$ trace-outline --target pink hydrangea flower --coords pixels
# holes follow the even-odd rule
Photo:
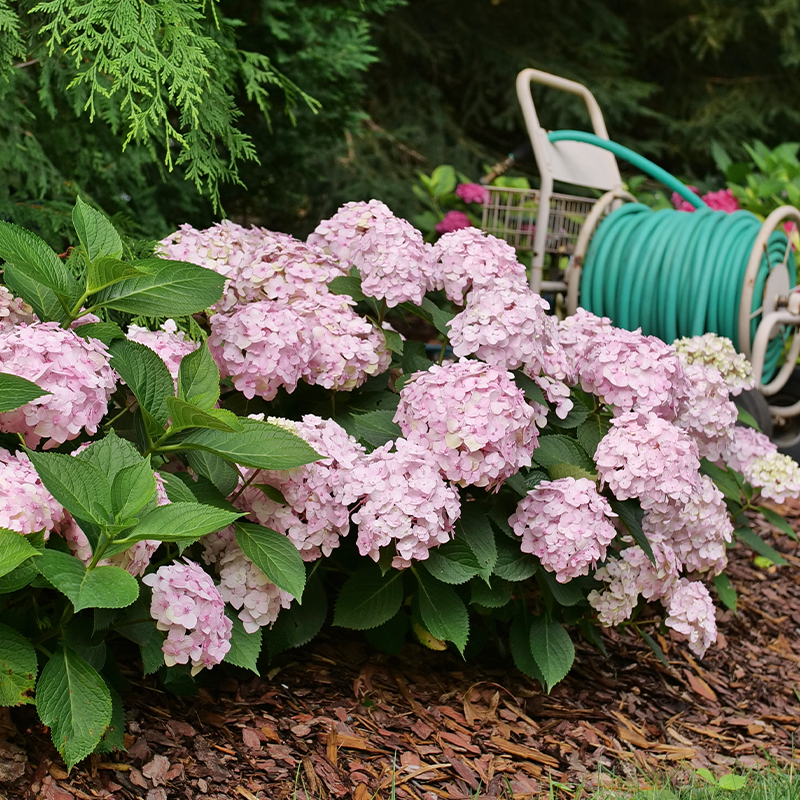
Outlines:
[[[546,375],[537,375],[533,374],[532,379],[544,393],[548,401],[555,405],[555,412],[557,417],[562,420],[567,417],[574,404],[571,398],[570,388],[564,382],[551,378]],[[548,409],[543,409],[546,417]],[[545,421],[540,427],[544,427]]]
[[[438,233],[442,234],[466,228],[471,227],[472,223],[466,213],[456,210],[450,210],[444,216],[442,220],[435,224],[435,229]]]
[[[195,351],[199,346],[198,342],[187,339],[185,332],[177,330],[177,326],[174,320],[167,319],[158,331],[153,331],[131,324],[126,335],[128,339],[143,345],[155,352],[165,363],[176,385],[181,361],[185,356]]]
[[[141,581],[152,588],[151,615],[156,621],[158,629],[169,633],[162,646],[165,664],[169,666],[192,663],[192,674],[221,663],[230,648],[232,622],[224,614],[224,602],[219,590],[209,575],[196,563],[187,560],[160,567],[157,572],[146,575]]]
[[[483,204],[488,202],[489,192],[482,184],[470,183],[468,184],[459,184],[454,193],[467,204],[474,203]]]
[[[708,590],[702,583],[697,581],[691,582],[684,577],[665,602],[668,615],[665,621],[667,626],[687,636],[690,650],[702,658],[705,652],[717,639],[716,612]]]
[[[353,263],[359,270],[362,281],[361,287],[364,294],[386,302],[390,308],[404,302],[420,305],[427,290],[435,287],[437,280],[436,265],[431,253],[431,247],[425,243],[420,233],[405,220],[393,216],[389,218],[379,217],[357,242],[352,254]]]
[[[684,364],[701,363],[718,371],[732,396],[738,396],[743,390],[755,388],[752,366],[743,354],[737,353],[731,340],[713,333],[706,333],[701,336],[685,337],[675,341],[674,346]]]
[[[727,213],[733,213],[741,208],[737,199],[734,195],[731,189],[723,189],[706,193],[702,198],[711,210],[723,211]]]
[[[671,196],[671,201],[675,210],[681,211],[692,212],[696,210],[695,206],[680,196],[677,192],[673,192]],[[686,188],[696,194],[700,194],[698,187],[688,184]]]
[[[339,425],[332,420],[324,420],[314,415],[307,415],[298,423],[282,419],[280,423],[308,442],[323,458],[315,462],[290,470],[277,472],[260,470],[254,483],[272,486],[283,494],[287,504],[282,504],[271,499],[257,486],[249,486],[234,502],[237,507],[248,512],[249,517],[260,524],[286,535],[296,547],[305,561],[313,561],[323,556],[329,556],[349,530],[349,504],[355,499],[347,486],[352,471],[366,456],[364,448]],[[253,470],[245,470],[245,480],[251,477]]]
[[[687,503],[696,490],[699,479],[699,457],[696,443],[683,431],[652,413],[638,414],[634,412],[622,415],[613,420],[611,429],[600,442],[595,453],[595,460],[602,484],[607,484],[618,499],[638,498],[643,509],[668,511],[672,502]]]
[[[292,596],[272,583],[254,563],[247,558],[236,541],[233,526],[203,537],[204,551],[203,557],[206,564],[215,563],[218,571],[220,580],[219,591],[223,600],[239,612],[238,617],[247,633],[254,633],[262,627],[272,626],[282,609],[288,609],[293,601]]]
[[[383,202],[374,199],[367,202],[349,202],[342,206],[330,219],[321,221],[315,230],[307,237],[307,242],[321,249],[349,269],[357,243],[363,235],[378,219],[387,220],[395,216]]]
[[[528,287],[525,268],[517,259],[516,250],[509,244],[476,228],[462,226],[445,234],[433,245],[433,258],[439,262],[439,285],[435,288],[443,288],[448,298],[459,305],[463,305],[465,293],[473,288],[490,288],[508,285],[521,291]]]
[[[510,373],[479,361],[463,359],[457,363],[431,367],[428,371],[415,373],[401,389],[399,406],[393,420],[399,424],[405,437],[426,447],[446,478],[462,485],[474,485],[495,488],[523,466],[530,466],[532,453],[538,442],[538,436],[533,409],[526,403],[523,392],[516,386]]]
[[[568,373],[572,378],[570,382],[576,381],[580,370],[586,364],[586,352],[596,337],[601,334],[611,334],[615,329],[610,319],[606,317],[598,317],[582,308],[578,308],[575,314],[557,322],[555,334],[561,349],[565,353]]]
[[[28,534],[44,530],[45,538],[60,524],[66,511],[45,488],[27,455],[22,452],[13,454],[0,447],[0,527],[15,531],[21,534]]]
[[[61,329],[56,321],[27,326],[22,324],[0,334],[0,360],[4,372],[28,379],[50,393],[28,403],[17,409],[0,414],[0,430],[24,435],[27,446],[35,447],[46,438],[45,448],[52,447],[77,437],[84,429],[90,434],[94,434],[100,421],[106,412],[109,398],[116,385],[116,376],[110,366],[107,347],[97,339],[84,339],[72,331]]]
[[[552,321],[547,317],[548,303],[525,286],[520,290],[505,287],[474,289],[468,296],[465,308],[449,322],[449,339],[455,355],[459,357],[474,355],[486,362],[509,370],[513,370],[532,362],[540,364],[545,360],[545,348],[550,339]]]
[[[0,332],[12,331],[17,325],[30,325],[38,321],[38,317],[36,316],[31,307],[20,298],[13,296],[9,290],[4,286],[0,286]]]
[[[727,450],[738,418],[738,409],[730,399],[727,385],[718,370],[699,361],[688,364],[684,364],[684,368],[688,381],[684,384],[686,393],[681,399],[676,425],[691,435],[698,444],[699,455],[714,462],[718,461]]]
[[[456,490],[442,478],[426,447],[417,442],[399,439],[374,450],[354,468],[349,477],[349,499],[362,498],[357,510],[352,516],[352,522],[358,526],[357,543],[360,554],[378,561],[381,549],[393,544],[396,552],[391,565],[398,570],[407,567],[414,561],[428,559],[430,549],[452,539],[455,523],[460,515],[460,502]]]
[[[689,393],[689,383],[682,363],[671,346],[652,336],[643,336],[641,332],[614,328],[607,332],[597,332],[585,345],[582,356],[577,365],[581,388],[585,391],[596,394],[618,414],[633,411],[655,413],[667,420],[674,419],[678,410],[679,398]]]
[[[777,447],[765,434],[750,427],[736,426],[733,431],[725,451],[722,456],[722,460],[731,468],[741,473],[745,472],[753,462],[762,457],[778,453]]]
[[[509,523],[517,536],[523,538],[519,549],[538,557],[544,567],[555,574],[557,582],[565,583],[576,577],[588,574],[590,569],[606,557],[607,547],[616,536],[616,530],[610,519],[616,517],[607,499],[598,494],[595,482],[585,478],[568,478],[551,481],[542,481],[518,504],[516,512],[509,518]]]
[[[790,456],[778,453],[771,453],[755,459],[742,470],[743,477],[754,487],[758,488],[762,496],[772,500],[779,504],[790,498],[800,499],[800,465]]]

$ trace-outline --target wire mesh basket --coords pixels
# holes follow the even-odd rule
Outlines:
[[[486,232],[504,240],[521,251],[533,251],[535,224],[539,201],[539,190],[487,186],[488,196],[483,208],[481,229]],[[571,255],[574,251],[580,229],[596,201],[590,198],[555,193],[551,196],[547,238],[545,249],[547,253]]]

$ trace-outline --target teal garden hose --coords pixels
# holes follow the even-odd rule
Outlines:
[[[669,209],[655,211],[639,203],[626,204],[611,212],[597,227],[583,262],[580,286],[580,304],[594,314],[610,317],[616,325],[628,329],[639,328],[666,341],[713,332],[730,338],[741,352],[749,353],[761,316],[764,295],[770,273],[778,264],[787,268],[789,288],[796,286],[795,258],[784,230],[773,230],[766,242],[753,286],[748,342],[740,341],[740,306],[749,258],[763,222],[748,211],[727,212],[710,210],[705,203],[672,175],[630,149],[588,133],[577,131],[558,131],[548,135],[550,141],[581,141],[609,150],[679,194],[697,209],[693,214]],[[767,382],[776,371],[785,343],[779,335],[769,342],[764,361],[763,382]]]

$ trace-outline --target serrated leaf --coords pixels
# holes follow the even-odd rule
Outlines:
[[[25,536],[17,532],[0,527],[0,576],[5,576],[30,558],[38,556],[38,551],[30,544]]]
[[[498,557],[494,569],[494,574],[503,579],[514,582],[526,580],[536,573],[538,566],[537,561],[531,556],[520,551],[519,545],[504,537],[496,538]]]
[[[540,436],[538,445],[533,454],[533,460],[541,466],[546,468],[562,464],[568,464],[580,467],[590,472],[594,472],[594,464],[592,460],[580,444],[575,440],[560,434]]]
[[[221,529],[233,523],[243,516],[243,512],[222,509],[199,503],[180,502],[156,507],[141,519],[139,523],[111,545],[106,552],[110,555],[123,551],[139,540],[156,540],[164,542],[179,542],[187,545],[203,536]]]
[[[281,612],[270,630],[265,631],[265,638],[271,659],[283,651],[306,644],[317,635],[326,619],[328,609],[326,593],[318,577],[314,576],[309,581],[303,596],[305,602],[301,605],[295,603],[288,609]]]
[[[483,581],[474,580],[471,584],[471,603],[487,608],[500,608],[508,604],[512,598],[512,589],[509,583],[496,578],[490,586]]]
[[[509,631],[509,644],[514,664],[521,672],[529,677],[538,681],[544,687],[545,679],[532,654],[530,640],[530,624],[528,614],[517,614],[512,622]]]
[[[572,429],[577,428],[586,421],[590,413],[588,409],[575,404],[563,419],[559,418],[557,414],[550,418],[555,426],[562,429]]]
[[[430,549],[428,559],[423,562],[423,567],[434,577],[441,582],[454,585],[463,584],[481,572],[481,567],[477,557],[467,542],[462,539],[455,539],[439,547]]]
[[[427,371],[433,365],[426,353],[426,349],[424,343],[411,340],[407,340],[404,344],[402,362],[402,367],[404,375],[409,376],[418,371]]]
[[[462,514],[456,524],[456,541],[461,539],[468,544],[477,561],[480,576],[488,583],[497,561],[498,555],[494,532],[485,506],[475,503],[463,505]]]
[[[456,315],[440,308],[427,297],[422,300],[421,308],[429,315],[430,320],[439,333],[449,337],[449,324]]]
[[[359,437],[374,447],[379,447],[402,436],[401,428],[393,420],[395,412],[391,410],[377,410],[365,414],[353,415]]]
[[[242,432],[243,428],[236,415],[229,411],[222,409],[215,409],[203,410],[183,400],[173,397],[166,397],[166,403],[171,417],[170,426],[176,431],[193,427],[230,432]]]
[[[571,464],[555,464],[547,468],[548,475],[551,480],[557,480],[568,477],[576,479],[585,478],[595,482],[597,479],[597,473]]]
[[[98,753],[110,753],[116,750],[125,751],[126,749],[124,742],[125,724],[125,709],[121,698],[119,694],[112,686],[108,686],[112,702],[112,707],[111,720],[95,750]]]
[[[721,602],[729,609],[735,612],[737,611],[738,594],[735,588],[726,574],[722,573],[715,576],[713,580],[716,590]]]
[[[130,262],[147,273],[137,277],[124,279],[95,294],[90,302],[94,308],[107,308],[132,314],[156,317],[163,316],[186,316],[200,312],[217,302],[222,295],[225,278],[212,270],[185,262],[153,258]]]
[[[423,571],[417,573],[419,587],[417,597],[421,621],[429,632],[437,639],[453,642],[462,655],[469,635],[469,616],[464,603],[452,587],[442,583]]]
[[[737,421],[748,427],[749,427],[761,432],[761,428],[755,418],[743,408],[737,407],[738,416],[737,417]]]
[[[195,473],[208,479],[225,498],[236,489],[240,479],[239,473],[234,465],[218,456],[208,452],[198,450],[187,452],[187,460],[191,468]]]
[[[15,569],[0,578],[0,595],[15,592],[31,583],[31,581],[39,575],[38,571],[35,566],[33,557],[23,562]]]
[[[232,627],[229,650],[224,657],[224,661],[250,671],[260,676],[257,663],[262,647],[262,629],[258,628],[252,634],[246,631],[242,622],[238,617],[233,609],[226,607],[226,614],[232,623]]]
[[[367,298],[363,293],[361,287],[361,279],[353,276],[340,276],[335,278],[328,283],[328,289],[331,293],[339,295],[347,295],[357,302],[363,301]]]
[[[38,668],[36,652],[27,639],[14,629],[6,625],[0,624],[0,706],[13,706],[32,703]]]
[[[131,442],[121,438],[111,429],[106,436],[91,443],[85,450],[72,457],[93,465],[111,483],[120,470],[144,462],[142,457]]]
[[[552,688],[566,676],[572,665],[575,655],[574,646],[567,632],[561,624],[543,615],[533,620],[530,631],[530,643],[531,653],[544,678],[546,689],[549,695]]]
[[[142,275],[141,271],[128,262],[124,262],[116,258],[101,257],[95,261],[91,261],[87,268],[87,286],[86,291],[93,294],[122,280]]]
[[[39,716],[44,724],[51,728],[52,740],[69,769],[94,750],[111,721],[112,709],[111,695],[105,681],[93,668],[74,652],[63,647],[59,647],[44,667],[37,688],[36,702]]]
[[[231,433],[207,430],[192,431],[181,438],[179,448],[183,450],[204,450],[243,466],[272,470],[288,470],[315,461],[321,457],[305,441],[295,434],[275,424],[244,418],[238,418],[244,429],[242,433]]]
[[[160,426],[166,426],[170,415],[166,401],[168,397],[174,397],[174,385],[173,380],[164,362],[150,348],[126,339],[113,341],[109,348],[112,355],[111,364],[133,393],[140,406],[152,416]]]
[[[107,477],[89,462],[79,458],[55,453],[42,453],[25,449],[43,484],[50,494],[74,516],[80,519],[104,524],[109,522],[111,511],[111,486]]]
[[[4,373],[0,373],[0,412],[11,411],[40,397],[51,394],[50,392],[41,388],[34,383],[18,376]]]
[[[749,546],[753,550],[760,555],[769,559],[775,564],[780,565],[784,565],[788,563],[778,551],[773,548],[768,544],[750,528],[740,527],[735,530],[734,534],[738,540]]]
[[[547,473],[539,469],[534,469],[525,475],[525,483],[526,487],[529,491],[534,488],[543,481],[550,480],[550,475]]]
[[[741,503],[741,490],[739,485],[733,475],[727,470],[719,467],[705,458],[701,458],[701,472],[711,478],[726,498],[737,503]]]
[[[400,334],[395,331],[389,329],[383,328],[382,331],[383,332],[387,348],[392,352],[401,356],[402,356],[404,347],[403,339]]]
[[[652,564],[656,564],[655,557],[651,546],[642,527],[642,522],[644,513],[639,504],[636,500],[631,500],[620,501],[613,498],[609,502],[614,513],[616,513],[638,546],[645,552]]]
[[[268,484],[260,484],[256,483],[251,485],[255,488],[258,488],[270,500],[281,505],[287,505],[287,501],[284,495],[280,491],[280,490],[273,486]]]
[[[125,335],[121,329],[117,324],[110,322],[98,322],[96,323],[89,323],[78,326],[73,329],[75,333],[85,339],[93,338],[103,342],[106,346],[110,346],[111,342],[117,339],[124,339]]]
[[[67,311],[60,301],[56,293],[43,284],[36,281],[26,274],[23,269],[7,263],[4,268],[3,275],[5,285],[15,295],[27,302],[42,321],[55,321],[62,323],[66,321],[68,317]]]
[[[219,370],[205,343],[202,346],[182,359],[179,368],[177,396],[181,399],[201,409],[206,410],[213,408],[219,399],[220,389],[220,375]]]
[[[76,612],[86,608],[124,608],[135,601],[139,593],[139,584],[125,569],[113,566],[102,566],[89,570],[74,556],[46,548],[35,562],[38,570],[54,587],[68,597],[72,603]]]
[[[244,553],[275,585],[292,595],[297,601],[301,602],[306,579],[305,566],[297,549],[287,537],[265,527],[250,523],[237,522],[235,526],[236,540]]]
[[[385,577],[377,565],[371,564],[353,573],[345,582],[337,597],[333,621],[334,625],[355,630],[366,630],[378,627],[392,618],[400,610],[403,600],[402,572],[396,571]]]
[[[147,461],[143,461],[123,468],[113,478],[111,493],[113,513],[117,521],[129,519],[136,516],[156,494],[156,484],[154,472]]]
[[[76,298],[79,294],[78,284],[70,271],[54,251],[40,238],[30,231],[7,222],[0,221],[0,256],[8,265],[21,271],[31,280],[43,285],[64,299]]]
[[[569,607],[574,606],[580,603],[585,599],[579,583],[574,579],[565,583],[558,582],[550,571],[543,569],[537,572],[537,580],[545,585],[556,602],[563,607]]]
[[[185,482],[176,475],[168,472],[159,472],[158,474],[162,480],[167,496],[171,503],[180,502],[199,502]]]
[[[784,518],[770,508],[763,506],[758,506],[757,508],[769,523],[794,540],[797,541],[798,537],[793,529]]]
[[[102,256],[117,258],[121,257],[123,250],[121,238],[112,224],[102,213],[88,205],[78,197],[72,212],[72,219],[76,232],[90,262]]]
[[[584,422],[577,428],[576,433],[579,442],[590,457],[593,459],[598,445],[605,435],[606,431],[601,419],[597,416],[593,415]]]
[[[512,372],[516,384],[524,393],[526,400],[547,407],[547,401],[541,389],[529,376],[525,375],[521,368]]]

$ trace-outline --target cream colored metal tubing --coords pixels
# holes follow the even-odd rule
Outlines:
[[[771,333],[774,327],[779,324],[788,325],[796,327],[800,325],[800,316],[784,309],[769,313],[762,318],[753,341],[751,362],[756,385],[761,393],[768,397],[775,394],[785,385],[796,366],[800,350],[800,336],[795,332],[790,349],[786,356],[785,362],[773,380],[762,386],[761,381],[763,374],[765,356]],[[778,416],[793,416],[785,413]]]

